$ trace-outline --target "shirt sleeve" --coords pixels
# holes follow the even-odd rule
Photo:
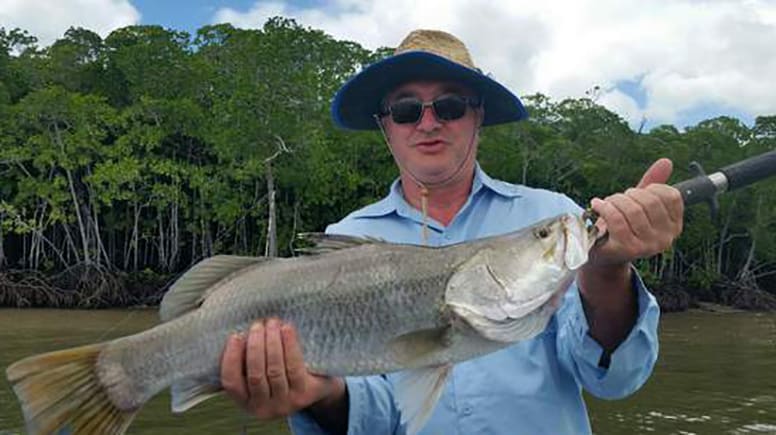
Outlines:
[[[656,299],[648,291],[638,274],[633,269],[632,287],[637,294],[638,308],[638,318],[627,337],[609,357],[608,367],[601,361],[605,351],[589,334],[589,329],[578,288],[575,284],[568,291],[563,305],[558,312],[558,327],[557,344],[560,363],[573,374],[579,384],[596,397],[607,399],[617,399],[630,395],[641,387],[651,374],[658,356],[658,336],[657,329],[660,311]]]
[[[557,344],[559,363],[573,374],[579,384],[594,396],[605,399],[616,399],[626,397],[640,388],[651,374],[658,356],[658,324],[660,312],[658,304],[654,296],[650,293],[634,267],[632,277],[632,289],[636,292],[638,307],[638,318],[627,337],[609,357],[608,366],[602,363],[604,350],[589,334],[589,328],[578,288],[574,283],[566,294],[564,302],[557,314],[558,327]],[[560,209],[573,213],[579,213],[583,210],[566,195],[558,195]]]
[[[391,383],[383,376],[370,376],[368,377],[346,377],[345,379],[348,391],[349,407],[348,435],[354,435],[380,433],[397,433],[399,428],[400,415],[393,399],[393,392]],[[289,417],[288,422],[292,433],[297,434],[322,435],[326,433],[307,412],[299,412]]]

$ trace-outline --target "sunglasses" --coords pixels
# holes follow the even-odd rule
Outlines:
[[[474,97],[467,97],[454,94],[448,94],[439,97],[431,102],[424,102],[416,97],[405,97],[383,107],[379,116],[386,116],[390,114],[394,123],[399,124],[413,124],[419,122],[426,107],[431,106],[434,114],[439,121],[451,121],[459,119],[465,115],[467,107],[477,108],[481,106],[482,102],[480,98]]]

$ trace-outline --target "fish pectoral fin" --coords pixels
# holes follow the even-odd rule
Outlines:
[[[445,387],[447,379],[452,369],[451,363],[439,366],[426,367],[402,372],[397,375],[398,379],[394,384],[395,398],[401,413],[401,422],[406,425],[408,435],[417,434],[428,420]]]
[[[174,283],[164,296],[159,309],[160,317],[163,322],[167,322],[199,307],[212,293],[215,284],[232,274],[245,268],[267,260],[265,257],[251,257],[224,255],[218,255],[204,260],[198,263],[190,269]]]
[[[398,336],[391,340],[388,344],[388,346],[394,358],[408,366],[414,366],[424,364],[421,360],[425,357],[444,350],[451,344],[450,331],[449,325],[444,327],[420,330]]]
[[[172,406],[173,413],[181,413],[212,397],[221,393],[222,389],[220,385],[216,385],[206,379],[186,379],[176,382],[171,386]]]

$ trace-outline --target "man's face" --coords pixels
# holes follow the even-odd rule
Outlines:
[[[456,179],[463,174],[470,174],[475,162],[478,139],[478,128],[481,122],[482,111],[467,106],[464,114],[461,118],[453,120],[441,120],[437,118],[432,107],[428,106],[423,109],[419,121],[408,123],[396,123],[389,114],[382,118],[385,131],[395,156],[403,170],[407,170],[422,183],[431,185],[442,182],[447,182],[454,174]],[[415,98],[427,103],[447,95],[456,95],[466,97],[474,97],[474,92],[460,85],[445,82],[420,81],[403,84],[388,94],[385,101],[389,105],[406,98]],[[460,172],[455,174],[462,165]]]

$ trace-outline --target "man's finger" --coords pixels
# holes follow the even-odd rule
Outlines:
[[[654,162],[644,174],[636,187],[640,188],[644,188],[651,184],[657,183],[658,184],[665,184],[669,179],[671,175],[673,167],[672,160],[665,158],[661,158]]]
[[[283,400],[287,397],[289,387],[286,375],[286,371],[282,340],[280,332],[280,321],[276,319],[271,319],[267,322],[266,337],[266,378],[269,382],[270,394],[273,401],[277,402]]]
[[[635,201],[639,203],[649,219],[651,224],[650,233],[646,238],[642,238],[642,242],[646,245],[647,250],[646,255],[653,255],[663,251],[671,245],[676,235],[679,224],[671,220],[671,217],[663,200],[651,187],[666,185],[653,185],[648,189],[641,189],[635,190],[630,195]]]
[[[652,226],[647,215],[639,203],[629,196],[624,194],[614,194],[606,200],[613,204],[621,213],[627,222],[627,232],[621,234],[628,237],[628,232],[638,239],[644,239],[650,236]],[[624,228],[622,231],[626,231]]]
[[[617,245],[626,244],[634,241],[636,237],[631,230],[628,222],[622,211],[608,198],[605,200],[594,198],[591,204],[593,209],[599,216],[601,221],[603,221],[607,232],[610,236],[617,235],[616,240],[608,239],[607,244],[610,250],[612,244],[616,242]]]
[[[248,337],[246,352],[246,372],[249,394],[254,406],[268,403],[270,395],[270,389],[266,374],[266,351],[265,327],[263,321],[258,321],[251,326]]]
[[[304,362],[303,354],[298,341],[295,329],[290,325],[283,325],[281,329],[283,348],[285,358],[286,372],[289,388],[293,393],[303,393],[306,387],[305,383],[307,376],[307,371]]]
[[[680,192],[674,187],[663,184],[654,184],[656,185],[649,186],[647,190],[648,190],[660,197],[667,211],[672,222],[679,223],[683,222],[684,207],[684,203]]]
[[[607,234],[622,234],[623,229],[627,227],[627,222],[625,218],[617,207],[607,200],[603,200],[595,197],[591,202],[591,207],[599,216],[597,224],[598,228],[604,227]],[[596,244],[590,252],[591,260],[602,256],[606,257],[608,253],[615,252],[621,249],[622,243],[628,243],[628,240],[620,240],[609,237],[604,244]],[[606,259],[605,263],[612,259]]]
[[[245,369],[245,340],[237,334],[233,334],[228,339],[221,361],[220,373],[222,386],[229,397],[244,406],[248,400],[248,392],[244,377]]]
[[[666,224],[670,219],[667,211],[659,196],[650,190],[631,188],[624,193],[642,208],[652,228],[664,228]]]

